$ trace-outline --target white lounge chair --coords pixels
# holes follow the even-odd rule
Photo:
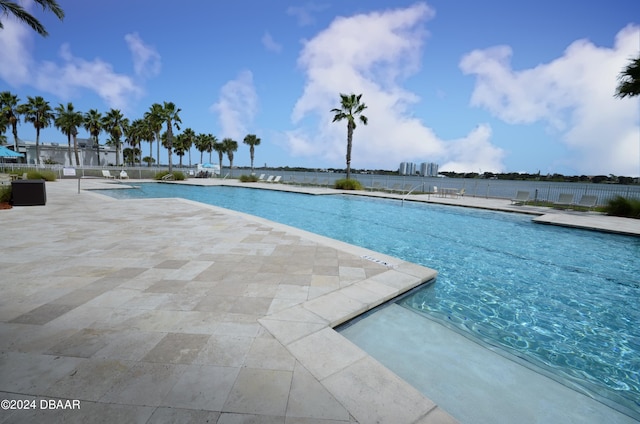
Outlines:
[[[593,195],[582,195],[581,199],[580,200],[576,205],[590,209],[594,208],[597,204],[597,196]]]
[[[277,176],[270,182],[275,183],[279,183],[282,177],[281,176]]]
[[[274,176],[273,175],[269,175],[267,179],[265,181],[270,183],[273,182],[274,178]]]
[[[560,193],[558,199],[554,204],[554,205],[563,206],[570,206],[574,204],[574,195],[572,194],[564,193]]]
[[[102,170],[102,174],[104,178],[111,179],[115,179],[115,176],[111,175],[109,170]]]
[[[129,179],[129,177],[126,171],[122,170],[119,175],[119,178],[122,179]]]
[[[528,202],[529,198],[529,191],[524,191],[518,190],[515,197],[511,199],[512,204],[525,204]]]
[[[265,179],[265,174],[261,174],[258,179],[258,181],[264,181]]]

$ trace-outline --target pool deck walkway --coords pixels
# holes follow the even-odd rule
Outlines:
[[[47,205],[0,210],[3,226],[0,247],[0,399],[35,401],[31,410],[0,410],[0,423],[46,422],[199,423],[282,423],[286,424],[385,423],[455,423],[450,415],[338,333],[332,328],[436,276],[434,270],[256,217],[182,199],[115,200],[87,189],[124,186],[138,181],[119,182],[83,178],[79,194],[77,179],[46,183]],[[550,224],[573,225],[584,217],[583,226],[640,235],[638,220],[617,220],[592,213],[579,215],[546,210]],[[413,194],[405,199],[544,215],[542,210],[527,206],[511,206],[509,200],[470,198],[446,199]],[[255,187],[324,194],[337,192],[330,189],[258,183]],[[79,401],[80,409],[41,409],[55,399]],[[227,180],[189,180],[198,184],[242,184]],[[402,195],[376,194],[400,199]]]

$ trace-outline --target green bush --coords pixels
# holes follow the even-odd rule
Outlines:
[[[186,178],[184,173],[180,171],[174,171],[170,173],[167,171],[160,171],[155,174],[154,179],[157,180],[171,180],[182,181]],[[168,177],[166,176],[170,175],[173,177]]]
[[[47,170],[31,170],[27,172],[27,179],[31,180],[32,179],[42,179],[46,181],[56,181],[56,175],[53,171]]]
[[[341,179],[336,181],[334,186],[336,189],[349,190],[362,190],[363,188],[361,184],[358,180],[352,179]]]
[[[6,203],[10,202],[11,198],[11,186],[2,186],[4,187],[0,187],[0,203]]]
[[[241,175],[238,179],[242,182],[256,182],[258,181],[258,177],[256,175],[252,174],[253,175]]]
[[[628,217],[633,218],[640,218],[640,200],[632,199],[628,199],[621,196],[617,196],[613,199],[609,200],[604,210],[606,214],[614,216]]]

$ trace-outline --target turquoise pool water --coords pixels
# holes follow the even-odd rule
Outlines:
[[[421,289],[399,301],[402,306],[440,321],[481,342],[501,349],[545,370],[556,378],[583,387],[596,397],[619,405],[631,415],[640,409],[640,314],[638,307],[640,296],[640,239],[636,238],[531,223],[531,216],[420,203],[405,202],[403,208],[398,201],[347,196],[317,196],[229,187],[207,187],[143,184],[140,189],[102,191],[116,198],[165,197],[181,197],[248,213],[374,250],[439,270],[437,282]]]

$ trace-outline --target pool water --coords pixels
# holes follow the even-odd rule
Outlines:
[[[499,348],[573,386],[577,384],[593,396],[638,417],[640,408],[640,278],[640,238],[531,223],[531,216],[439,205],[391,200],[339,195],[316,196],[263,190],[227,187],[205,187],[159,184],[142,184],[140,189],[102,191],[108,195],[119,198],[162,197],[179,197],[219,206],[259,216],[436,269],[439,273],[436,283],[420,289],[397,302],[402,306],[441,322],[484,344]]]

